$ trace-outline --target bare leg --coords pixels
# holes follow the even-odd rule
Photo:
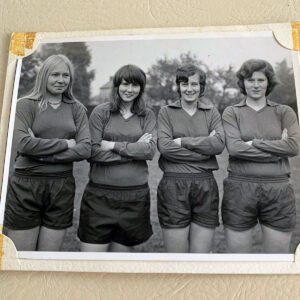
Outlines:
[[[80,242],[80,251],[83,252],[108,252],[108,249],[110,244],[92,244],[88,243]]]
[[[66,229],[56,230],[47,228],[43,226],[40,228],[40,232],[38,242],[37,250],[40,251],[60,251],[61,246],[66,232]]]
[[[131,247],[125,246],[115,242],[113,242],[112,244],[111,242],[110,251],[111,252],[131,252]]]
[[[230,253],[252,253],[252,236],[253,228],[250,229],[245,231],[239,232],[241,231],[236,231],[226,228],[225,227],[225,232],[227,243],[227,251]]]
[[[211,251],[212,245],[215,229],[213,228],[208,228],[195,224],[196,223],[191,223],[190,232],[190,252],[193,253],[208,253]]]
[[[272,229],[268,227],[261,225],[262,230],[263,234],[263,252],[266,253],[289,253],[290,251],[290,244],[291,240],[292,232],[284,232]]]
[[[40,227],[38,226],[36,227],[31,229],[25,230],[13,230],[7,229],[7,235],[13,242],[15,246],[18,251],[36,251],[37,243],[37,242],[39,235]]]
[[[183,228],[174,228],[170,229],[162,228],[164,243],[166,252],[173,253],[187,253],[189,250],[189,236],[190,226]]]

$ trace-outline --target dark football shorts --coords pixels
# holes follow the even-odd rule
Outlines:
[[[224,180],[224,193],[222,205],[222,215],[224,226],[235,231],[244,231],[250,229],[255,226],[258,222],[266,226],[279,231],[284,231],[288,232],[294,230],[296,218],[295,197],[294,192],[292,187],[288,180],[288,176],[281,176],[260,178],[248,177],[244,177],[230,174],[228,178]]]
[[[58,174],[49,175],[41,174],[28,175],[25,171],[16,171],[9,180],[7,192],[5,214],[4,227],[14,230],[22,230],[31,229],[38,226],[44,226],[51,229],[64,229],[72,225],[75,189],[75,181],[71,171]]]
[[[183,228],[189,226],[191,222],[204,227],[211,228],[216,228],[219,224],[218,212],[219,200],[219,196],[218,187],[212,173],[199,173],[195,174],[187,173],[182,174],[178,173],[164,173],[164,175],[158,186],[157,199],[158,215],[161,227],[164,228]]]
[[[137,186],[123,187],[119,187],[97,184],[90,181],[86,188],[81,202],[80,219],[78,233],[78,237],[82,242],[94,244],[106,244],[111,242],[115,242],[127,246],[134,246],[142,243],[149,239],[152,234],[152,228],[150,220],[150,196],[148,184]]]

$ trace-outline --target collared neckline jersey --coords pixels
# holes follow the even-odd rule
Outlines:
[[[223,124],[226,136],[226,145],[230,156],[229,161],[228,171],[239,175],[260,177],[271,176],[290,175],[290,167],[288,157],[296,156],[298,152],[299,130],[296,114],[289,106],[276,103],[267,99],[266,106],[257,111],[246,105],[246,99],[245,99],[238,104],[226,108],[223,114]],[[287,139],[282,139],[282,132],[285,127],[289,135]],[[248,141],[253,141],[252,145],[245,144]]]
[[[225,137],[220,115],[216,108],[211,103],[206,103],[202,100],[197,100],[197,109],[194,115],[190,116],[181,106],[181,100],[175,102],[162,108],[159,113],[158,122],[158,148],[161,154],[159,161],[159,165],[163,172],[180,173],[197,173],[210,171],[218,169],[218,164],[215,155],[221,153],[225,146]],[[181,147],[172,140],[177,138],[181,138]],[[214,129],[216,133],[214,136],[208,136]]]
[[[17,103],[15,124],[14,131],[14,140],[17,145],[18,154],[14,166],[16,170],[24,170],[33,173],[53,174],[72,170],[73,166],[73,162],[89,158],[91,149],[88,121],[85,108],[79,101],[70,99],[63,98],[60,106],[55,109],[49,104],[44,112],[39,110],[39,101],[34,99],[22,98]],[[69,149],[66,139],[76,139],[76,146]],[[30,136],[28,129],[30,128],[33,132],[35,137]]]
[[[90,179],[94,183],[113,186],[133,186],[142,185],[148,182],[148,166],[146,160],[151,160],[155,154],[156,148],[156,121],[154,113],[148,108],[145,116],[139,116],[135,114],[125,120],[120,112],[110,112],[110,107],[108,102],[97,106],[93,111],[89,119],[92,144],[92,155],[90,160],[91,164]],[[113,141],[115,144],[113,151],[103,151],[101,148],[101,140]],[[150,143],[138,142],[138,140],[144,133],[148,133],[152,134],[152,139]]]

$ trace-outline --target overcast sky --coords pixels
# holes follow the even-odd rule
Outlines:
[[[92,84],[91,89],[92,97],[99,93],[99,88],[108,81],[109,77],[113,75],[120,67],[126,64],[135,64],[147,72],[150,66],[156,62],[156,60],[165,56],[172,58],[176,58],[182,53],[186,53],[189,51],[213,69],[220,67],[227,67],[230,65],[237,69],[246,60],[252,58],[259,58],[268,60],[272,65],[285,59],[292,65],[290,51],[280,46],[275,40],[272,35],[264,32],[263,37],[213,37],[182,38],[139,40],[94,41],[86,43],[91,52],[92,60],[90,68],[95,70],[95,78]]]

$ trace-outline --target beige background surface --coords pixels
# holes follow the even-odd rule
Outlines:
[[[204,1],[190,0],[170,0],[166,1],[152,0],[125,0],[121,1],[113,0],[84,1],[76,0],[58,0],[46,1],[38,0],[8,1],[0,0],[0,93],[1,97],[0,106],[1,110],[10,34],[14,31],[75,31],[125,28],[202,26],[241,25],[261,23],[270,23],[287,22],[300,20],[300,0],[263,0]],[[7,299],[115,299],[300,299],[300,276],[260,276],[196,275],[165,275],[72,273],[40,272],[0,272],[0,299]]]

